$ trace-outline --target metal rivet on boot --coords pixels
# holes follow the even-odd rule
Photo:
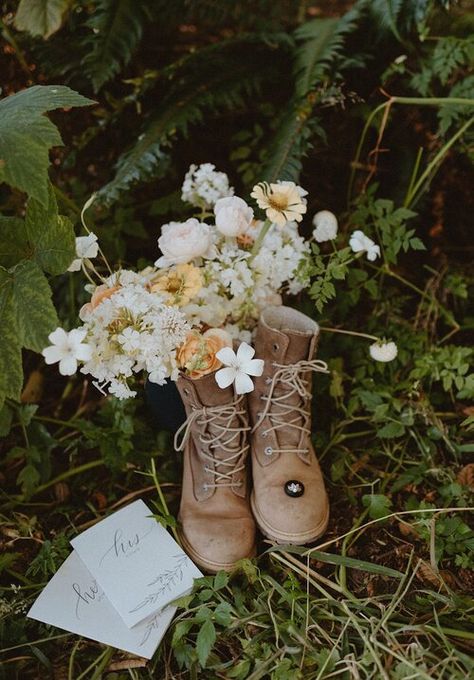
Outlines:
[[[269,446],[264,449],[264,451],[265,455],[270,456],[273,454],[273,448]]]
[[[284,488],[286,494],[291,497],[299,497],[303,495],[305,488],[303,483],[297,480],[290,480],[285,483]]]

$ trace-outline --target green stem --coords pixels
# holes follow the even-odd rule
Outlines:
[[[378,106],[370,113],[365,124],[357,147],[354,160],[351,164],[351,172],[348,185],[347,200],[349,206],[352,195],[352,190],[356,172],[360,163],[360,159],[363,147],[369,130],[375,118],[378,114],[394,104],[425,106],[443,106],[447,105],[474,106],[474,99],[450,97],[440,98],[398,97],[394,96]]]
[[[259,250],[265,237],[269,230],[272,224],[269,220],[266,220],[257,238],[254,243],[251,253],[251,257],[249,261],[251,261],[255,257]]]
[[[170,516],[170,513],[157,476],[156,467],[154,458],[152,458],[151,461],[152,474],[151,475],[153,480],[163,509],[168,516]],[[180,539],[175,527],[171,527],[172,532],[174,537],[177,542],[181,545]]]
[[[380,339],[377,337],[369,334],[358,332],[353,331],[349,331],[342,329],[338,329],[330,327],[326,327],[320,326],[320,330],[326,332],[331,332],[343,334],[360,337],[376,341]]]
[[[432,172],[436,171],[436,166],[441,162],[443,158],[456,141],[464,134],[474,121],[474,116],[472,116],[451,138],[440,150],[429,164],[418,180],[415,184],[405,200],[404,206],[407,207],[411,205],[419,196],[416,195],[420,192],[425,182],[427,182]]]
[[[86,471],[94,468],[100,466],[104,465],[103,459],[97,459],[84,464],[75,468],[68,470],[46,483],[38,487],[31,496],[34,496],[40,493],[59,482]]]

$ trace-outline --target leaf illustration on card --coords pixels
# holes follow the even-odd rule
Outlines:
[[[165,592],[171,592],[172,588],[182,581],[183,577],[183,568],[187,565],[188,557],[182,553],[174,556],[175,561],[175,566],[171,569],[169,569],[160,574],[149,583],[147,587],[159,586],[156,590],[148,595],[135,607],[128,613],[133,613],[147,606],[154,605]]]

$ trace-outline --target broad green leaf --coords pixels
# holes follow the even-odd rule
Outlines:
[[[206,620],[200,629],[197,638],[196,646],[198,658],[201,667],[205,667],[208,657],[216,639],[216,633],[214,625],[211,620]]]
[[[6,397],[19,400],[23,381],[21,348],[18,326],[11,282],[11,277],[8,271],[0,266],[0,325],[1,331],[0,354],[0,407]]]
[[[47,336],[58,324],[56,312],[51,299],[52,294],[51,289],[45,276],[36,263],[29,261],[23,261],[13,268],[12,273],[13,277],[12,281],[14,300],[20,339],[24,347],[39,352],[48,344]]]
[[[56,202],[53,190],[50,185],[48,193],[48,204],[44,206],[33,198],[28,201],[25,220],[0,216],[0,265],[9,268],[14,266],[21,260],[34,260],[45,271],[54,275],[63,273],[75,257],[75,236],[71,222],[65,217],[58,215]]]
[[[2,409],[0,406],[0,437],[6,437],[9,433],[12,425],[13,413],[9,406],[5,404]]]
[[[369,516],[373,519],[381,519],[390,514],[390,509],[392,504],[390,499],[386,496],[382,494],[365,494],[362,498],[363,505],[369,509]]]
[[[71,4],[71,0],[21,0],[19,4],[15,18],[15,25],[18,30],[28,32],[34,36],[40,36],[46,39],[58,30],[61,26],[64,14]]]
[[[65,272],[75,256],[75,236],[72,224],[67,217],[58,215],[56,200],[51,185],[48,192],[48,202],[46,206],[32,198],[28,202],[25,220],[25,226],[28,243],[34,252],[34,258],[42,269],[51,274],[55,275]]]
[[[35,86],[0,100],[0,182],[4,182],[28,194],[46,206],[48,202],[48,183],[49,151],[51,147],[62,145],[61,137],[55,125],[43,114],[48,111],[66,107],[83,106],[95,103],[64,86]]]
[[[40,474],[36,467],[31,463],[26,464],[20,472],[17,477],[16,483],[20,486],[22,491],[25,496],[29,497],[37,487],[40,481]]]
[[[21,260],[27,257],[25,249],[26,237],[26,233],[24,220],[14,217],[7,217],[0,214],[0,266],[7,268],[7,269],[13,266]]]

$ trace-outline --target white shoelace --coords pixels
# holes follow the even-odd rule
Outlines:
[[[263,411],[258,414],[258,420],[252,430],[254,433],[268,415],[271,425],[260,434],[265,437],[272,431],[290,427],[296,429],[307,436],[312,434],[309,426],[310,414],[308,403],[312,396],[309,387],[309,382],[301,376],[309,371],[324,373],[329,373],[326,362],[319,360],[305,360],[288,365],[272,363],[276,369],[269,383],[268,394],[260,397],[266,403]],[[277,448],[267,447],[266,454],[279,453],[308,453],[310,449],[290,448]],[[276,384],[282,384],[289,387],[281,396],[274,396]],[[300,406],[285,402],[296,394],[300,396]]]
[[[215,481],[203,485],[205,490],[219,486],[224,487],[242,486],[242,481],[236,482],[232,481],[235,474],[245,469],[245,455],[250,447],[248,443],[242,445],[242,435],[250,430],[250,426],[231,427],[232,421],[246,415],[246,410],[242,404],[244,397],[240,397],[230,404],[215,406],[205,406],[197,409],[193,409],[187,419],[175,434],[174,445],[177,451],[183,450],[191,433],[192,427],[195,423],[200,429],[199,441],[210,450],[219,448],[230,455],[222,459],[217,458],[200,448],[200,455],[211,462],[215,467],[206,466],[205,470],[215,476]],[[203,436],[207,431],[209,426],[217,429],[217,434],[207,437]],[[237,466],[237,462],[243,457],[243,463]]]

